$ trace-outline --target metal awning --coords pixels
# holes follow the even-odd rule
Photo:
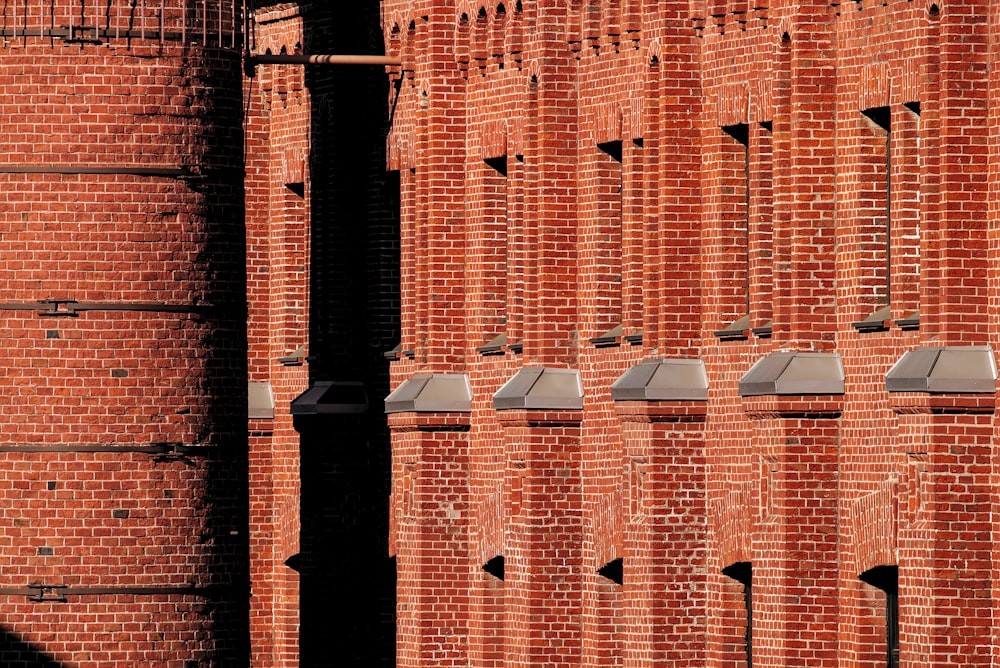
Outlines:
[[[471,387],[467,376],[463,374],[417,374],[405,381],[385,399],[385,413],[414,412],[471,412]]]
[[[577,410],[583,408],[583,389],[579,370],[560,368],[524,367],[494,394],[494,406],[495,410],[520,409],[530,409],[549,410],[572,409]]]
[[[997,370],[991,346],[946,346],[936,347],[928,346],[906,352],[886,374],[886,390],[890,392],[920,392],[991,393],[996,390]]]
[[[270,382],[258,381],[248,381],[248,419],[274,419],[275,402]]]
[[[840,356],[834,353],[786,352],[774,352],[757,361],[739,382],[739,391],[741,396],[779,395],[835,395],[844,393],[844,371]]]
[[[291,403],[291,412],[292,416],[331,414],[356,414],[368,412],[368,402],[363,383],[353,382],[317,381],[307,390],[294,399]]]
[[[654,359],[645,361],[630,368],[611,385],[612,398],[616,401],[708,400],[708,378],[704,362],[700,359]]]

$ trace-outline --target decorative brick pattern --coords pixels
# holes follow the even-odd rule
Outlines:
[[[386,160],[401,182],[401,341],[406,355],[392,364],[393,388],[417,373],[467,373],[474,393],[467,436],[467,479],[468,617],[449,626],[471,666],[746,666],[837,666],[886,666],[897,629],[899,666],[988,665],[1000,644],[990,622],[998,609],[995,527],[997,471],[985,454],[996,440],[995,393],[968,394],[888,392],[885,374],[906,352],[928,346],[999,346],[996,213],[996,8],[980,3],[837,2],[759,3],[512,2],[497,3],[382,0],[386,52],[403,59],[387,76],[399,84]],[[739,380],[759,359],[780,352],[835,353],[844,365],[844,394],[740,397]],[[641,360],[700,357],[711,384],[707,402],[613,402],[610,385]],[[539,366],[578,369],[584,388],[583,412],[495,410],[490,398],[521,369]],[[398,588],[400,610],[429,620],[446,613],[427,585],[409,577]],[[423,558],[429,539],[402,540],[397,528],[393,547],[398,560]],[[411,437],[394,433],[394,494],[399,494],[409,469],[398,458]],[[899,622],[888,614],[898,573]]]

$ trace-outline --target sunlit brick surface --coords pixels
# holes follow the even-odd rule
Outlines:
[[[887,637],[898,631],[899,666],[991,666],[997,654],[996,467],[989,455],[996,437],[994,392],[888,393],[884,376],[903,354],[924,346],[998,346],[996,81],[997,7],[990,3],[686,2],[414,2],[382,0],[386,51],[403,62],[390,70],[392,120],[386,159],[401,183],[401,353],[392,368],[394,387],[420,373],[466,373],[472,388],[471,410],[393,415],[393,550],[399,566],[398,665],[740,667],[769,667],[890,665]],[[743,397],[738,383],[755,362],[776,351],[825,353],[843,364],[844,390],[828,396],[806,389]],[[613,401],[611,384],[643,359],[701,358],[709,380],[708,400]],[[497,410],[491,397],[521,369],[532,366],[577,369],[585,392],[582,411],[552,404]],[[446,438],[454,458],[418,444],[413,424],[428,444]],[[898,585],[898,622],[886,612]],[[443,515],[445,499],[465,500]]]
[[[239,60],[233,2],[206,2],[207,13],[186,15],[181,2],[149,3],[139,12],[129,3],[54,3],[3,8],[5,38],[0,54],[0,80],[6,91],[0,111],[7,134],[0,169],[4,195],[0,211],[0,349],[4,354],[0,494],[5,520],[0,531],[1,664],[81,666],[238,665],[247,654],[246,598],[245,343]]]

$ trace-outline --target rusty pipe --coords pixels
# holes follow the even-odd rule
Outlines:
[[[402,64],[399,57],[372,55],[316,55],[294,54],[250,54],[247,59],[254,64],[291,64],[352,65],[390,66]]]

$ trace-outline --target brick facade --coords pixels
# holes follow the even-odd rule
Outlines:
[[[952,2],[647,3],[601,0],[492,2],[381,0],[386,52],[402,60],[390,71],[392,120],[385,157],[400,186],[401,341],[388,404],[393,449],[390,548],[399,565],[397,659],[399,666],[713,666],[833,666],[913,666],[988,666],[998,653],[997,468],[989,454],[996,435],[997,262],[997,79],[998,8],[991,3]],[[469,396],[403,401],[414,382],[458,376],[468,379]],[[521,380],[541,369],[537,385],[521,388]]]
[[[0,210],[0,306],[3,355],[0,499],[4,517],[0,531],[0,666],[88,666],[243,665],[250,642],[246,622],[247,579],[245,329],[240,47],[242,29],[233,2],[211,1],[199,12],[185,12],[181,4],[55,2],[4,5],[0,70],[5,146],[0,164],[4,195]]]
[[[263,668],[342,665],[393,666],[395,564],[387,551],[390,453],[382,399],[390,390],[386,354],[399,340],[399,179],[385,170],[386,101],[390,89],[382,68],[259,63],[245,73],[246,184],[249,382],[270,397],[274,409],[250,415],[250,619],[253,665]],[[249,47],[254,54],[374,54],[383,47],[377,3],[256,1]],[[332,387],[330,397],[309,398],[323,387]]]

